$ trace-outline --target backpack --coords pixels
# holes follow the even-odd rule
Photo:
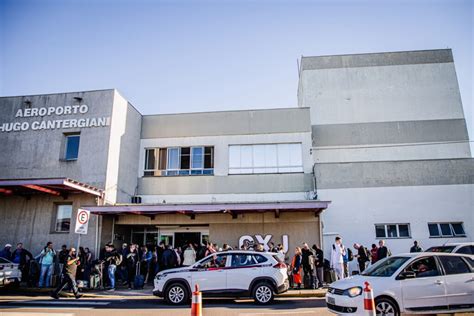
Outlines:
[[[353,261],[354,257],[351,249],[349,248],[347,248],[347,251],[348,261]]]

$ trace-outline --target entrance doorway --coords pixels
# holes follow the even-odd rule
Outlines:
[[[201,233],[199,232],[175,232],[174,237],[175,237],[174,246],[177,247],[181,247],[183,250],[189,243],[196,244],[200,245]]]

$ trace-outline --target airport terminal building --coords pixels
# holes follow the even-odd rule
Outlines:
[[[107,242],[157,243],[162,240],[177,247],[189,242],[212,242],[237,246],[243,243],[281,243],[291,252],[303,242],[321,245],[328,251],[335,235],[342,235],[347,246],[357,242],[368,246],[383,237],[393,252],[407,251],[415,239],[425,247],[449,241],[472,241],[474,234],[474,167],[451,50],[439,50],[310,57],[302,57],[300,65],[297,107],[291,108],[154,115],[143,115],[115,89],[0,98],[0,219],[3,224],[0,233],[0,244],[21,242],[35,254],[49,241],[53,241],[58,248],[61,244],[76,245],[78,237],[74,232],[77,209],[88,209],[92,214],[87,235],[82,235],[81,244],[96,251]]]

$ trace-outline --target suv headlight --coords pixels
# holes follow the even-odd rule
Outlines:
[[[344,291],[344,295],[346,295],[350,297],[354,297],[358,296],[362,294],[362,287],[354,287],[347,289]]]

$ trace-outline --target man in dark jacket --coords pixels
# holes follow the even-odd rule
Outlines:
[[[0,257],[11,261],[12,259],[11,249],[12,245],[7,243],[2,251],[0,251]]]
[[[16,250],[13,253],[11,259],[12,257],[12,262],[18,264],[20,269],[22,273],[22,281],[28,280],[29,275],[29,271],[28,262],[33,259],[33,255],[27,250],[23,248],[23,244],[18,242]]]
[[[380,240],[379,243],[379,247],[377,251],[377,261],[378,261],[384,258],[391,256],[391,253],[389,249],[385,246],[385,242],[384,240]]]
[[[302,262],[304,274],[304,284],[305,288],[314,288],[313,271],[314,269],[315,255],[309,247],[307,243],[303,243],[302,254]]]
[[[324,256],[323,252],[318,246],[314,244],[312,247],[313,251],[315,254],[315,262],[314,277],[315,287],[320,288],[318,287],[323,287],[324,273]]]
[[[69,254],[69,252],[67,248],[67,245],[62,245],[61,250],[58,255],[59,263],[63,265],[66,263],[66,260]]]
[[[414,245],[410,248],[410,252],[412,253],[423,252],[423,250],[419,245],[417,241],[414,241]]]
[[[366,262],[370,261],[369,260],[368,254],[366,248],[362,245],[356,243],[355,242],[354,247],[358,252],[357,255],[356,255],[359,267],[359,272],[361,273],[365,270],[366,266]]]
[[[163,270],[170,269],[175,267],[177,263],[176,253],[175,252],[172,248],[172,246],[168,245],[164,251],[162,256]]]
[[[113,291],[115,290],[115,274],[117,266],[121,263],[122,259],[121,255],[117,252],[113,244],[108,244],[107,246],[106,244],[105,263],[107,268],[110,285],[110,290]]]
[[[54,299],[59,299],[59,294],[67,284],[71,288],[76,299],[79,299],[82,295],[78,291],[75,276],[76,278],[77,268],[79,259],[76,255],[76,250],[73,248],[71,248],[66,259],[63,271],[63,275],[62,280],[56,290],[51,293],[51,297],[56,298]]]

